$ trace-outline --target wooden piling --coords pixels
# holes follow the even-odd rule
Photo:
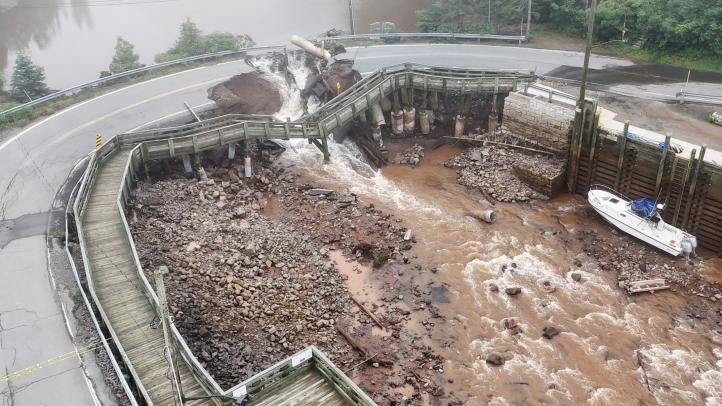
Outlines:
[[[665,203],[668,202],[670,197],[672,188],[674,183],[674,178],[676,173],[676,169],[678,164],[679,159],[678,155],[675,154],[672,164],[671,168],[668,182],[667,191],[664,201]]]
[[[693,204],[693,199],[695,190],[701,167],[703,162],[706,149],[706,145],[703,145],[700,150],[700,154],[695,166],[695,168],[690,181],[690,186],[688,194],[687,204],[685,208],[685,211],[682,223],[682,228],[687,229],[689,219],[689,215]]]
[[[629,126],[629,121],[626,121],[624,125],[624,130],[623,135],[621,141],[620,149],[617,162],[617,171],[615,183],[615,190],[619,190],[621,180],[625,154],[627,141],[627,137]],[[617,139],[618,143],[621,140]]]
[[[687,184],[692,167],[695,160],[696,153],[696,149],[693,149],[691,152],[689,161],[684,173],[683,180],[681,184],[678,198],[675,207],[674,215],[673,216],[672,225],[679,227],[677,222],[685,189]]]
[[[671,136],[667,135],[665,139],[664,145],[661,158],[659,162],[657,174],[655,184],[655,191],[654,195],[656,199],[658,193],[659,194],[665,167],[666,159],[670,145],[671,140]]]
[[[595,119],[595,124],[592,131],[592,138],[590,144],[589,162],[590,168],[588,175],[585,189],[588,191],[594,181],[598,164],[598,159],[596,159],[600,146],[600,140],[598,136],[599,130],[599,125]]]

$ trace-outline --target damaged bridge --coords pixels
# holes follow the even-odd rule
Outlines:
[[[411,64],[405,64],[379,70],[356,83],[311,115],[305,116],[296,121],[278,122],[271,116],[231,114],[178,127],[120,134],[113,139],[121,148],[142,143],[141,153],[146,160],[172,158],[196,153],[226,145],[232,148],[235,143],[256,139],[260,140],[269,139],[283,140],[294,139],[307,139],[322,151],[327,162],[330,158],[326,136],[370,111],[373,105],[403,89],[422,92],[435,92],[441,94],[466,95],[482,94],[495,96],[508,94],[526,86],[535,80],[535,76],[528,73],[455,68],[442,68]]]
[[[374,104],[402,89],[458,95],[477,94],[504,95],[517,90],[534,80],[534,76],[527,73],[432,67],[406,64],[380,70],[366,77],[341,93],[317,112],[293,122],[279,122],[268,116],[228,115],[177,127],[119,134],[91,154],[86,172],[74,195],[73,215],[79,239],[90,294],[111,337],[107,339],[117,350],[137,390],[134,395],[148,404],[221,404],[244,399],[253,404],[279,404],[284,401],[305,404],[331,404],[374,405],[373,401],[315,348],[310,348],[230,389],[223,389],[196,359],[171,321],[168,330],[154,328],[152,320],[165,319],[162,301],[144,275],[126,219],[129,199],[135,182],[152,160],[186,157],[208,150],[226,146],[233,152],[237,143],[253,140],[285,140],[295,138],[306,139],[322,150],[325,160],[329,159],[328,134],[368,112]]]

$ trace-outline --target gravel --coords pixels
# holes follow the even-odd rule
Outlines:
[[[346,193],[310,193],[314,185],[296,183],[296,175],[274,166],[257,166],[251,179],[241,178],[242,165],[224,168],[205,165],[210,181],[199,182],[174,173],[162,180],[140,183],[133,202],[132,228],[141,261],[148,276],[161,265],[169,266],[170,272],[166,277],[169,305],[177,326],[193,352],[223,387],[234,385],[311,344],[319,346],[344,372],[352,372],[353,379],[382,405],[398,399],[402,389],[418,400],[423,392],[442,398],[450,398],[437,382],[443,382],[443,360],[406,329],[407,321],[417,320],[425,334],[430,334],[440,313],[431,302],[431,287],[416,285],[413,274],[426,271],[405,253],[413,247],[414,237],[404,240],[407,229],[396,219]],[[379,267],[374,272],[382,287],[376,303],[366,304],[386,326],[391,334],[377,335],[372,332],[373,321],[354,304],[349,295],[345,279],[329,259],[329,250],[341,250],[347,257]],[[364,347],[360,350],[355,348],[338,332],[339,327]]]

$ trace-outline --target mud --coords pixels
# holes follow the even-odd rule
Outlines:
[[[479,191],[492,202],[523,202],[531,200],[546,200],[551,197],[553,188],[549,187],[546,194],[535,186],[537,182],[533,184],[522,179],[519,172],[529,173],[530,177],[542,180],[548,179],[550,184],[552,179],[557,178],[563,173],[565,166],[564,158],[524,152],[510,148],[498,146],[485,146],[467,149],[461,154],[446,161],[445,166],[456,169],[458,175],[457,179],[460,184]]]
[[[286,158],[306,170],[309,178],[326,187],[345,188],[404,221],[418,240],[410,252],[437,272],[419,274],[418,279],[445,285],[448,303],[436,303],[443,317],[426,340],[444,359],[445,390],[468,404],[662,404],[669,405],[714,402],[722,395],[719,390],[721,352],[714,350],[721,345],[719,303],[681,290],[631,296],[618,287],[617,270],[601,266],[605,260],[585,252],[600,241],[588,238],[587,231],[597,229],[597,238],[620,250],[628,248],[634,264],[638,247],[588,210],[582,197],[565,195],[546,201],[526,203],[496,203],[497,221],[493,226],[476,220],[468,214],[491,206],[481,192],[458,185],[455,171],[443,163],[464,151],[456,146],[427,147],[418,166],[388,165],[375,175],[346,171],[348,156],[326,166],[314,164],[318,154],[297,145],[298,152]],[[702,253],[702,260],[695,263],[695,269],[709,281],[720,275],[720,262],[710,253]],[[664,271],[664,254],[648,251],[644,260]],[[419,139],[404,139],[402,147],[386,141],[390,153],[405,150]],[[503,365],[487,364],[486,359],[497,353],[504,359]],[[344,146],[333,146],[332,157],[348,152]],[[548,340],[542,335],[552,327],[560,332]],[[516,296],[508,296],[506,288],[520,288]],[[509,329],[503,320],[514,318],[517,324]],[[672,260],[679,272],[688,272],[685,267]]]
[[[333,361],[380,404],[388,404],[407,395],[416,405],[433,399],[430,404],[442,404],[454,398],[443,392],[443,361],[422,338],[429,335],[440,320],[432,291],[442,285],[417,282],[417,275],[430,272],[407,254],[415,239],[405,239],[406,229],[399,221],[347,193],[315,194],[312,186],[298,179],[291,169],[268,165],[256,167],[253,179],[239,178],[242,166],[219,167],[205,166],[211,181],[201,183],[172,173],[154,182],[142,182],[136,195],[132,228],[144,269],[149,274],[163,264],[171,269],[166,282],[171,310],[177,325],[193,351],[223,387],[230,387],[313,343],[323,350]],[[383,322],[383,330],[353,301],[352,296]],[[344,337],[345,333],[361,346],[355,349]]]
[[[217,115],[236,113],[243,114],[249,114],[270,115],[278,112],[282,104],[281,96],[279,90],[270,82],[264,78],[257,72],[250,72],[237,75],[228,80],[209,89],[208,94],[209,99],[213,100],[217,105]]]

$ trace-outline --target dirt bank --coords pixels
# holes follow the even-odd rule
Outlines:
[[[281,95],[277,88],[270,82],[261,76],[263,75],[258,72],[248,72],[234,76],[230,79],[213,87],[208,90],[208,98],[216,102],[218,115],[237,113],[242,114],[252,114],[269,115],[278,112],[282,104]]]
[[[167,283],[170,306],[177,325],[194,352],[224,388],[235,384],[309,345],[315,344],[381,405],[409,396],[420,405],[423,397],[432,404],[445,404],[451,398],[443,392],[443,361],[417,334],[418,330],[428,336],[438,317],[433,295],[436,285],[418,285],[416,276],[430,271],[406,255],[414,240],[399,221],[347,193],[322,191],[296,180],[295,174],[278,166],[256,166],[253,179],[241,179],[242,166],[218,167],[205,166],[211,181],[200,183],[173,172],[155,181],[141,183],[135,199],[132,229],[143,265],[148,274],[162,265],[170,267]],[[378,318],[385,328],[380,328],[353,300],[358,300]],[[416,329],[407,328],[412,322]]]

